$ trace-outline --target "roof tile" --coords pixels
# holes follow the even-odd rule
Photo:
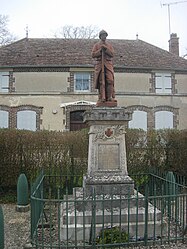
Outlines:
[[[50,38],[25,38],[23,39],[11,44],[0,48],[0,66],[50,66],[67,66],[71,65],[78,66],[93,66],[94,62],[91,56],[91,51],[94,44],[98,41],[94,39],[72,39]],[[167,51],[140,40],[123,40],[113,39],[111,40],[107,39],[113,46],[115,51],[114,60],[114,67],[141,68],[166,69],[175,70],[187,70],[187,60],[186,60]]]

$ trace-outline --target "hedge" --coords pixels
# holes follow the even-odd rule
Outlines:
[[[0,129],[0,189],[13,188],[16,186],[18,177],[20,173],[25,173],[30,183],[33,180],[41,169],[43,168],[51,174],[81,174],[86,173],[87,168],[88,138],[88,130],[84,129],[80,131],[73,132],[41,131],[35,132],[19,130]],[[155,131],[154,130],[146,132],[142,130],[131,129],[127,129],[126,134],[127,163],[129,174],[144,172],[156,167],[162,170],[170,170],[179,174],[187,176],[186,166],[187,162],[187,131],[185,130],[181,131],[172,129]]]
[[[43,131],[35,132],[20,130],[14,130],[0,129],[0,184],[1,188],[11,188],[16,186],[18,177],[20,173],[25,173],[30,183],[33,180],[41,169],[43,168],[49,172],[49,174],[69,174],[74,164],[74,173],[78,173],[81,174],[87,164],[85,159],[87,158],[88,134],[87,136],[88,131],[61,133],[63,132]],[[75,160],[77,157],[77,152],[79,156],[79,160]]]

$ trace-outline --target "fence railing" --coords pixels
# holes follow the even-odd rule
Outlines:
[[[41,216],[44,211],[44,202],[42,201],[43,199],[43,188],[44,174],[43,169],[31,187],[31,237],[33,236],[34,232],[37,227],[39,223],[39,221]]]
[[[42,172],[32,187],[31,200],[31,240],[33,245],[37,248],[94,248],[121,247],[132,245],[137,245],[160,244],[181,241],[186,241],[187,215],[187,192],[186,179],[183,177],[174,176],[174,181],[169,178],[165,175],[159,175],[149,174],[132,176],[135,182],[135,190],[133,195],[115,195],[112,193],[109,195],[96,195],[94,188],[91,195],[87,196],[83,189],[75,185],[81,185],[82,176],[56,176],[46,175]]]

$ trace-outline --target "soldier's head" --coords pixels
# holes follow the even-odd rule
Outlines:
[[[105,30],[101,30],[99,33],[99,38],[103,41],[107,39],[105,38],[109,35],[108,34]]]

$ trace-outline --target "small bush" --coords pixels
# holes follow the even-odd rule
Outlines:
[[[106,244],[123,243],[128,242],[128,238],[129,238],[128,234],[119,227],[113,227],[109,228],[105,228],[101,230],[97,238],[96,239],[96,243],[99,244]]]

